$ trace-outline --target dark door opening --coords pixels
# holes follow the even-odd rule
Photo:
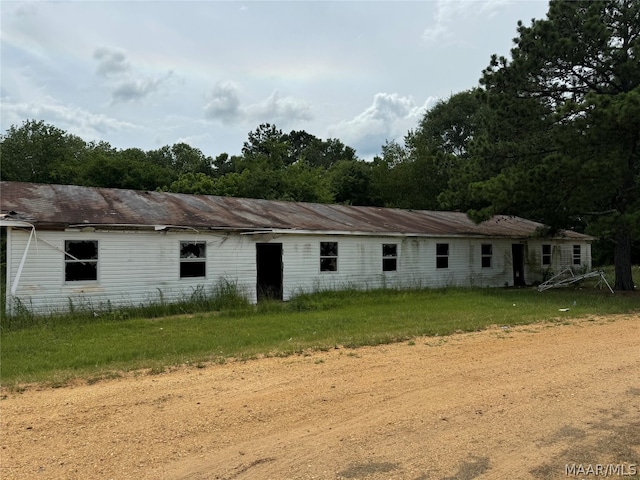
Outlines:
[[[282,247],[282,243],[256,243],[256,250],[257,274],[257,297],[258,301],[266,299],[283,300],[283,276]]]
[[[524,274],[524,244],[512,244],[512,256],[513,270],[514,286],[522,286],[526,285]]]

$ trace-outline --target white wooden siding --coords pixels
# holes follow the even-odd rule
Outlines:
[[[290,235],[272,241],[283,244],[284,296],[285,300],[301,292],[354,287],[362,289],[383,288],[410,288],[456,286],[468,286],[491,287],[513,285],[513,269],[511,261],[511,241],[501,240],[452,238],[375,237],[353,236],[300,236]],[[338,272],[320,272],[320,242],[338,241]],[[396,243],[398,247],[397,272],[382,272],[382,245],[386,243]],[[449,268],[436,269],[436,243],[449,243]],[[481,244],[491,244],[493,248],[491,268],[482,268]]]
[[[16,296],[24,306],[37,313],[48,313],[67,309],[71,306],[101,310],[111,306],[157,303],[161,301],[174,302],[188,297],[200,288],[209,289],[222,279],[234,281],[246,292],[250,300],[255,301],[255,248],[252,241],[244,237],[208,234],[147,232],[53,232],[39,231],[37,243],[32,241],[18,286]],[[78,281],[64,282],[64,253],[65,240],[98,240],[98,281]],[[180,245],[182,241],[206,241],[206,278],[179,278]],[[28,239],[28,233],[13,230],[8,236],[12,260],[8,263],[8,283],[15,279],[20,260]],[[11,306],[10,283],[7,287],[8,300],[7,305]]]
[[[26,308],[42,314],[68,309],[71,305],[99,310],[110,306],[150,304],[161,300],[171,302],[187,298],[200,288],[207,290],[223,279],[237,283],[250,302],[256,302],[256,242],[282,243],[283,279],[283,298],[287,300],[299,293],[330,289],[415,288],[457,286],[497,287],[513,284],[512,245],[518,241],[506,239],[470,238],[441,238],[346,235],[244,235],[216,233],[131,231],[104,231],[98,232],[74,230],[63,232],[37,231],[37,241],[32,241],[15,296]],[[573,244],[581,244],[581,264],[591,269],[591,246],[587,242],[536,240],[525,243],[525,279],[528,284],[542,281],[546,269],[541,266],[542,244],[552,244],[552,271],[557,272],[573,265]],[[98,240],[98,280],[89,282],[64,282],[64,253],[65,240]],[[206,242],[206,278],[180,279],[180,242]],[[7,307],[15,305],[10,290],[29,236],[29,231],[9,229],[7,239]],[[320,272],[320,242],[338,242],[338,272]],[[397,272],[382,272],[382,244],[397,244]],[[448,268],[436,269],[436,247],[438,243],[449,243]],[[482,268],[482,244],[492,244],[491,268]]]
[[[581,270],[590,271],[592,267],[591,254],[591,243],[569,240],[560,239],[552,241],[548,239],[536,239],[528,242],[528,249],[527,262],[529,272],[532,278],[527,278],[527,282],[541,281],[545,277],[559,273],[569,267],[575,271]],[[551,245],[551,261],[550,265],[542,265],[542,245]],[[573,249],[574,245],[580,245],[580,265],[573,264]]]

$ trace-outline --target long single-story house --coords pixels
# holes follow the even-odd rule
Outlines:
[[[591,236],[563,230],[551,237],[541,236],[542,224],[512,216],[497,216],[477,225],[464,213],[305,203],[62,185],[0,182],[0,223],[6,231],[6,303],[9,314],[18,305],[40,314],[62,311],[75,304],[96,309],[182,300],[197,291],[205,291],[223,280],[236,283],[253,303],[265,297],[287,300],[298,293],[326,289],[359,288],[363,289],[462,286],[494,287],[527,285],[542,281],[545,274],[571,267],[591,269]]]

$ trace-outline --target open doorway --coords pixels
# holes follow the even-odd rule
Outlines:
[[[512,256],[513,272],[514,286],[522,286],[526,285],[524,274],[524,244],[512,244]]]
[[[266,299],[283,300],[283,276],[282,247],[282,243],[256,243],[256,250],[257,274],[257,297],[258,301]]]

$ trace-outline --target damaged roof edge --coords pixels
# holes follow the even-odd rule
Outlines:
[[[295,234],[302,235],[353,236],[397,237],[408,238],[419,238],[423,237],[438,238],[468,238],[489,239],[496,238],[496,235],[487,234],[471,233],[467,234],[463,233],[453,234],[438,234],[403,232],[381,232],[359,231],[333,231],[311,230],[289,229],[269,229],[267,230],[261,230],[242,232],[241,235],[258,235],[265,234],[288,235]],[[536,235],[506,235],[499,238],[508,239],[514,241],[536,238]],[[546,238],[571,240],[574,238],[560,235],[552,237],[543,237]],[[596,238],[590,237],[594,240]]]
[[[543,224],[515,216],[497,215],[479,224],[474,223],[464,212],[407,210],[379,207],[371,207],[240,198],[76,186],[9,182],[2,181],[0,185],[0,210],[8,220],[26,222],[40,229],[92,228],[107,229],[127,229],[217,231],[244,233],[316,234],[342,235],[463,237],[525,239],[538,237],[571,239],[590,241],[593,237],[571,231],[563,231],[549,237],[541,237],[535,233]]]
[[[251,228],[239,229],[234,227],[202,226],[196,227],[185,225],[179,225],[163,224],[159,225],[149,224],[121,224],[84,223],[78,224],[67,225],[65,229],[75,229],[92,228],[100,230],[150,230],[157,231],[186,230],[200,232],[231,232],[252,233],[257,229]],[[261,233],[270,233],[272,229],[265,229],[258,232]]]
[[[29,228],[34,228],[34,225],[28,222],[20,220],[16,220],[10,219],[0,218],[0,227],[6,227]]]

